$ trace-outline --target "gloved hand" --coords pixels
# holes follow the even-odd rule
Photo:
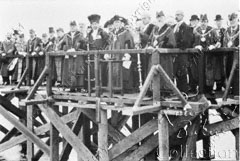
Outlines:
[[[216,49],[215,48],[215,46],[213,45],[211,45],[207,48],[210,50]]]
[[[41,56],[45,54],[41,51],[40,53],[39,51],[39,55],[41,55]]]
[[[215,48],[220,48],[221,47],[221,43],[219,42],[218,41],[215,45]]]
[[[124,61],[129,61],[131,57],[131,55],[127,53],[125,53],[122,59]]]
[[[6,53],[2,53],[2,56],[6,56]]]
[[[36,52],[31,52],[33,53],[30,55],[34,56],[38,54]]]
[[[109,54],[104,54],[104,59],[107,60],[111,59],[111,55]]]
[[[204,48],[200,45],[195,46],[196,49],[202,50]]]

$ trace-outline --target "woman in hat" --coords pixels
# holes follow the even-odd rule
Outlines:
[[[133,75],[134,65],[132,64],[134,60],[134,55],[133,57],[129,54],[125,53],[127,54],[115,54],[111,55],[111,58],[115,60],[124,60],[123,65],[118,63],[114,63],[113,66],[113,87],[120,87],[121,85],[121,80],[120,78],[121,74],[123,77],[123,84],[124,92],[133,92],[134,88],[138,88],[137,83],[139,81],[135,81],[132,79],[138,79],[138,77]],[[111,38],[110,50],[123,49],[132,49],[134,48],[134,44],[133,37],[130,32],[130,31],[125,29],[125,25],[127,25],[127,20],[121,16],[115,15],[112,19],[114,28],[110,40]],[[121,67],[123,70],[123,74],[122,74],[121,73]],[[133,85],[133,81],[135,82]]]

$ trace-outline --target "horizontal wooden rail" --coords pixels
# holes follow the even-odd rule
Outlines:
[[[176,48],[172,49],[164,48],[157,48],[155,49],[129,49],[111,50],[99,50],[85,51],[67,52],[63,51],[55,52],[49,52],[50,56],[56,56],[54,57],[60,56],[64,56],[68,55],[72,56],[81,55],[88,55],[105,54],[123,54],[127,53],[132,54],[139,54],[152,53],[156,51],[162,54],[186,54],[199,53],[199,50],[194,48],[190,48],[183,50]],[[238,50],[238,48],[218,48],[220,49],[210,50],[212,51],[207,50],[203,50],[203,52],[210,53],[228,52],[232,52]]]

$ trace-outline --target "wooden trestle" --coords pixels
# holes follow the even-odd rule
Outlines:
[[[1,125],[0,129],[5,135],[0,144],[0,153],[19,144],[27,142],[27,160],[39,160],[43,154],[48,155],[51,161],[67,161],[72,148],[76,151],[79,161],[138,161],[142,159],[149,160],[158,160],[162,161],[173,160],[181,160],[186,161],[197,160],[197,155],[196,142],[203,139],[203,149],[211,149],[210,137],[223,132],[232,131],[236,138],[236,155],[239,160],[239,96],[228,96],[230,86],[237,64],[239,52],[238,49],[221,48],[213,51],[206,51],[200,52],[195,49],[178,50],[180,49],[157,49],[102,51],[85,51],[69,53],[61,52],[47,53],[46,58],[46,65],[42,73],[36,83],[31,87],[25,87],[21,86],[25,79],[29,80],[28,76],[30,56],[26,57],[27,66],[21,79],[18,85],[10,90],[2,90],[0,98],[0,112],[8,121],[14,125],[14,129],[9,129]],[[210,54],[234,54],[235,60],[227,85],[226,90],[222,96],[222,101],[214,104],[207,100],[207,96],[204,91],[205,71],[204,63],[200,63],[199,72],[199,94],[190,100],[187,100],[178,89],[163,69],[159,57],[163,54],[171,56],[176,56],[180,54],[194,54],[198,55],[200,62],[204,60],[205,55]],[[152,67],[139,93],[135,94],[114,95],[111,90],[113,86],[109,86],[108,93],[102,93],[99,73],[100,55],[105,53],[114,54],[121,54],[125,53],[136,54],[152,54]],[[86,55],[90,54],[95,55],[94,61],[95,67],[95,93],[86,94],[66,92],[52,86],[51,73],[51,66],[55,58],[67,55],[71,56],[76,55]],[[128,122],[131,117],[140,114],[151,113],[155,114],[153,119],[138,128],[134,131]],[[164,79],[177,97],[177,99],[167,100],[162,99],[160,85]],[[219,111],[223,121],[210,124],[207,119],[212,116],[207,114],[210,109]],[[47,84],[45,88],[45,94],[39,94],[40,85],[46,76]],[[146,97],[146,92],[150,85],[152,85],[153,93],[153,98]],[[19,107],[17,107],[10,102],[13,97],[20,98]],[[204,160],[210,160],[212,156],[209,150],[203,154]],[[111,111],[115,111],[116,115],[110,115]],[[208,121],[203,126],[202,121]],[[127,131],[128,135],[122,131]],[[182,136],[182,132],[187,133]],[[34,149],[34,144],[38,147]],[[59,147],[62,142],[62,148]],[[178,147],[183,147],[182,150]]]

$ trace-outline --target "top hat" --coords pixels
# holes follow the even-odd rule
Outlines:
[[[90,23],[96,22],[99,23],[101,16],[97,14],[93,14],[89,16],[88,17],[88,21],[89,19]]]

